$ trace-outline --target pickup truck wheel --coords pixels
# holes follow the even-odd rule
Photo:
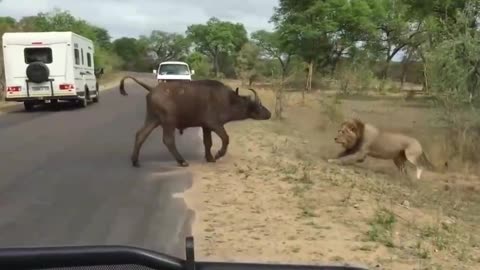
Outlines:
[[[26,111],[32,111],[34,108],[34,103],[29,101],[25,101],[24,103],[24,107]]]

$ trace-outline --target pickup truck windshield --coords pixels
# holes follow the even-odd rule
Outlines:
[[[159,73],[161,75],[190,75],[190,73],[189,69],[187,65],[177,64],[163,64],[160,66]]]

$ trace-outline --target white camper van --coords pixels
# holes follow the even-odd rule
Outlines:
[[[184,62],[178,61],[166,61],[159,64],[158,70],[153,70],[153,72],[156,76],[158,82],[162,82],[176,80],[191,80],[191,75],[195,75],[194,70],[190,70],[190,68],[188,64]]]
[[[38,103],[54,103],[60,100],[70,100],[76,102],[82,107],[86,107],[89,101],[99,102],[99,89],[96,76],[103,74],[103,69],[99,69],[96,73],[94,67],[94,46],[91,40],[71,32],[8,32],[3,35],[3,49],[6,85],[6,101],[12,101],[23,102],[26,110],[30,110]]]

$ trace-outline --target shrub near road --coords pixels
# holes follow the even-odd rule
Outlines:
[[[415,180],[415,171],[410,168],[410,179],[403,178],[392,162],[368,159],[363,164],[351,166],[338,166],[325,163],[327,158],[337,154],[340,149],[333,141],[339,123],[345,118],[357,116],[386,128],[403,131],[418,136],[432,156],[432,162],[442,161],[442,136],[433,136],[428,123],[434,111],[420,106],[418,101],[404,102],[398,98],[341,99],[317,93],[308,94],[304,106],[299,106],[301,95],[293,92],[286,95],[285,119],[281,121],[231,123],[225,127],[231,135],[231,142],[226,159],[218,162],[213,166],[200,162],[194,165],[194,186],[186,193],[187,202],[196,212],[194,231],[200,256],[219,260],[313,262],[337,262],[364,263],[372,267],[379,266],[383,269],[477,269],[480,265],[479,226],[480,199],[478,195],[480,188],[479,179],[466,173],[450,172],[446,176],[425,171],[423,180]],[[258,91],[267,107],[272,108],[275,94],[266,88]],[[229,81],[230,86],[235,86],[236,82]]]

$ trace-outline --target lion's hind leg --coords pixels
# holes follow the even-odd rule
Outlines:
[[[421,163],[420,159],[423,152],[421,145],[418,143],[414,143],[410,145],[405,149],[405,156],[408,161],[416,167],[416,178],[419,180],[421,177],[424,168],[422,164]]]
[[[393,159],[394,163],[396,166],[400,171],[403,175],[407,175],[406,166],[405,162],[407,161],[405,153],[402,151],[398,156]]]

